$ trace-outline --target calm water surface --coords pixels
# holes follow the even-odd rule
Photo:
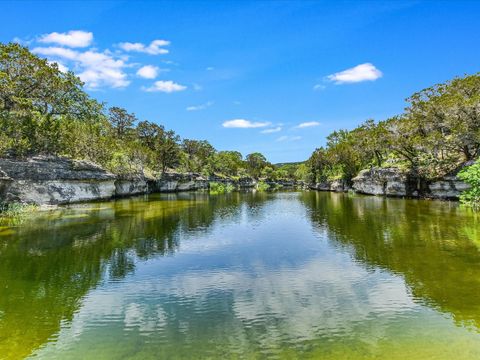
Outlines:
[[[0,229],[0,358],[17,359],[28,357],[43,359],[188,359],[220,358],[423,359],[480,359],[480,217],[451,203],[378,198],[315,192],[252,193],[211,196],[204,194],[154,195],[105,203],[86,204],[50,212],[43,212],[2,225]]]

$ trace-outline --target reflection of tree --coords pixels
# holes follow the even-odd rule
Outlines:
[[[62,321],[70,321],[81,305],[81,299],[103,279],[119,280],[135,270],[135,257],[143,259],[174,253],[178,246],[178,231],[194,229],[199,227],[208,228],[216,216],[228,216],[238,211],[240,202],[259,202],[250,195],[233,194],[226,196],[209,197],[201,194],[183,194],[179,195],[152,195],[147,202],[143,198],[122,200],[118,202],[89,204],[49,214],[39,214],[34,218],[26,220],[19,227],[3,231],[0,241],[0,354],[9,358],[23,358],[58,332]]]
[[[480,305],[478,294],[480,287],[480,252],[477,243],[473,242],[470,235],[478,233],[480,222],[476,216],[448,203],[378,198],[374,197],[352,197],[341,194],[311,192],[302,194],[301,199],[308,208],[313,222],[322,229],[327,230],[334,245],[346,248],[353,254],[354,258],[369,266],[381,267],[389,271],[402,275],[416,298],[445,312],[451,313],[458,322],[474,323],[480,329]]]

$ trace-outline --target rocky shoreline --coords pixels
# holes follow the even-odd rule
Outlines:
[[[197,174],[164,173],[158,178],[148,178],[141,176],[122,177],[110,173],[96,164],[87,161],[73,160],[65,158],[40,156],[24,160],[0,159],[0,203],[19,203],[43,205],[55,205],[107,199],[152,193],[208,190],[210,182],[217,182],[231,185],[237,190],[257,188],[257,181],[249,177],[234,179],[212,176],[207,178]],[[352,187],[340,180],[307,185],[301,182],[287,181],[264,181],[271,187],[293,188],[298,187],[321,191],[345,192],[351,190],[363,194],[394,197],[429,198],[451,200],[457,199],[462,191],[469,187],[453,175],[429,182],[420,181],[396,168],[371,168],[360,172],[353,180]]]
[[[329,182],[319,183],[309,186],[310,189],[324,191],[345,192],[351,190],[361,194],[392,197],[421,198],[448,200],[458,200],[461,193],[469,188],[469,185],[460,180],[454,175],[450,175],[431,181],[422,180],[415,176],[398,168],[393,167],[387,168],[374,168],[361,170],[358,175],[352,179],[353,184],[351,186],[340,180]]]
[[[230,179],[213,176],[207,178],[197,174],[164,173],[158,178],[149,178],[141,176],[115,176],[92,162],[63,158],[38,156],[26,160],[8,159],[0,159],[0,202],[7,203],[20,203],[42,205],[56,205],[115,198],[152,193],[159,193],[204,190],[208,190],[210,182],[218,182],[231,185],[237,190],[257,187],[257,181],[251,178]]]

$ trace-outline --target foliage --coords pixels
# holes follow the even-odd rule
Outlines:
[[[233,191],[234,190],[234,186],[232,184],[228,183],[226,184],[218,182],[210,182],[209,185],[209,190],[210,194],[214,195],[228,193]]]
[[[259,191],[266,191],[270,189],[270,185],[264,182],[261,181],[257,183],[256,189]]]
[[[36,205],[17,203],[0,203],[0,218],[11,218],[19,216],[25,213],[31,212],[37,209]]]
[[[470,166],[466,167],[461,171],[459,172],[458,177],[465,182],[470,185],[470,189],[463,192],[460,197],[460,201],[465,204],[477,210],[480,210],[480,161],[477,161],[476,163]]]
[[[370,119],[351,131],[343,130],[336,131],[327,137],[326,147],[316,149],[307,162],[309,182],[319,182],[336,179],[342,179],[348,182],[362,169],[371,166],[394,166],[403,168],[425,179],[434,179],[453,172],[467,161],[478,158],[480,151],[480,75],[476,74],[452,80],[423,90],[414,94],[407,100],[409,104],[405,113],[377,123]]]

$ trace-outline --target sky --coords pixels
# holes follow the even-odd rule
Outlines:
[[[142,120],[153,121],[175,131],[183,138],[207,140],[218,150],[236,150],[245,155],[259,150],[273,163],[307,160],[314,148],[323,146],[329,133],[339,129],[353,129],[367,119],[382,120],[402,112],[406,105],[405,99],[416,91],[455,77],[480,71],[480,28],[478,24],[480,1],[233,1],[55,1],[2,1],[0,5],[0,42],[20,42],[37,54],[59,64],[60,69],[73,71],[83,80],[90,95],[110,106],[124,107]]]

